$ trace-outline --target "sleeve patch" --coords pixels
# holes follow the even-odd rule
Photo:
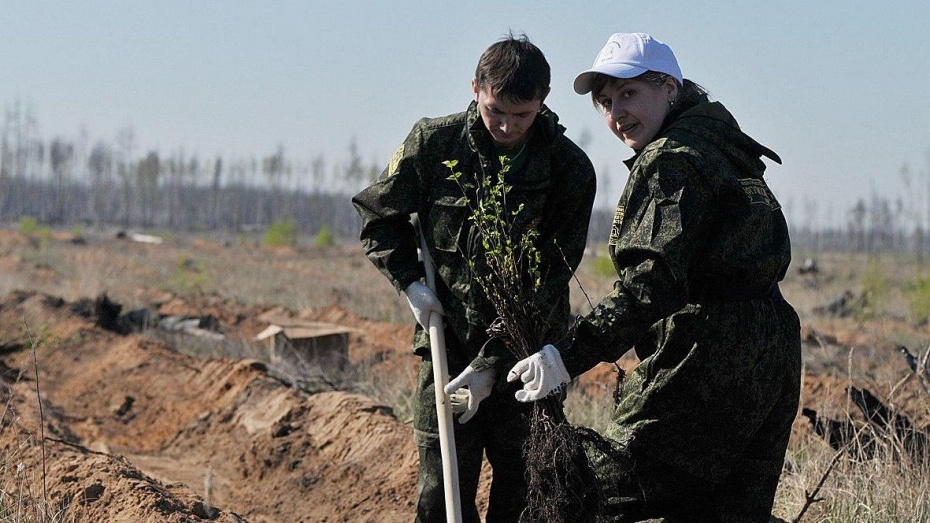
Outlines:
[[[616,209],[615,214],[611,228],[608,245],[618,245],[620,237],[620,229],[624,216],[624,205],[618,205]]]
[[[403,143],[395,152],[392,157],[389,164],[388,171],[388,175],[392,175],[396,173],[399,167],[400,162],[403,157],[405,148]]]
[[[742,178],[739,181],[744,191],[748,197],[751,205],[768,205],[773,211],[782,208],[763,180],[752,178]]]

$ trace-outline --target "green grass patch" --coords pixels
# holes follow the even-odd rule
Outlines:
[[[19,222],[19,231],[24,235],[42,242],[47,242],[51,237],[51,231],[49,227],[41,225],[35,217],[29,216],[23,216]]]
[[[617,275],[617,272],[612,260],[607,254],[599,254],[593,259],[592,270],[595,276],[606,279],[616,279]]]

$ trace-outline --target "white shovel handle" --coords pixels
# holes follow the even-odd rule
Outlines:
[[[430,341],[441,454],[447,523],[462,523],[458,472],[452,410],[449,398],[444,392],[444,388],[449,381],[446,349],[442,316],[438,313],[434,312],[430,314],[428,332]],[[414,214],[412,221],[419,237],[420,251],[426,275],[426,285],[436,294],[435,271],[423,232],[419,225],[418,217]]]

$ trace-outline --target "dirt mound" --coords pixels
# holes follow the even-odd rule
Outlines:
[[[6,391],[19,412],[38,412],[28,399],[34,396],[34,383],[14,379],[18,373],[32,369],[26,324],[38,343],[39,374],[45,414],[46,435],[67,443],[52,443],[47,465],[51,498],[75,521],[195,521],[206,497],[222,510],[219,521],[235,521],[235,513],[250,521],[409,521],[415,496],[416,452],[409,428],[394,418],[390,409],[362,396],[339,391],[307,395],[271,377],[264,364],[254,360],[198,359],[179,354],[157,342],[132,335],[123,337],[100,329],[61,300],[38,294],[16,293],[0,304],[0,326],[4,380],[15,384]],[[15,447],[14,435],[30,434],[33,443],[39,426],[36,417],[20,416],[17,431],[7,428],[0,439],[7,450]],[[381,346],[368,344],[358,355],[371,358],[396,349],[393,338],[409,327],[384,327]],[[237,314],[219,304],[212,313],[235,328]],[[30,470],[35,470],[37,457],[35,449],[29,451]],[[173,299],[163,302],[176,311],[183,311],[182,305]],[[318,312],[320,319],[338,313],[332,310]],[[247,331],[251,326],[244,320],[237,324]]]
[[[0,468],[4,471],[0,485],[4,491],[3,508],[10,513],[28,513],[37,507],[47,507],[46,512],[67,521],[88,522],[182,522],[208,520],[231,523],[245,521],[234,513],[214,508],[182,483],[164,484],[143,473],[124,457],[94,451],[74,442],[77,438],[62,421],[64,417],[47,399],[43,401],[46,419],[44,447],[41,436],[34,379],[5,365],[0,391],[3,407],[0,420]]]

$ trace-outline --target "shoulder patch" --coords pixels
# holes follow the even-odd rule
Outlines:
[[[780,205],[763,180],[754,178],[741,178],[739,181],[745,193],[749,199],[751,205],[768,205],[772,211],[780,209]]]
[[[388,175],[392,175],[396,173],[405,150],[404,144],[401,144],[399,148],[395,152],[392,157],[389,164],[388,171]]]

